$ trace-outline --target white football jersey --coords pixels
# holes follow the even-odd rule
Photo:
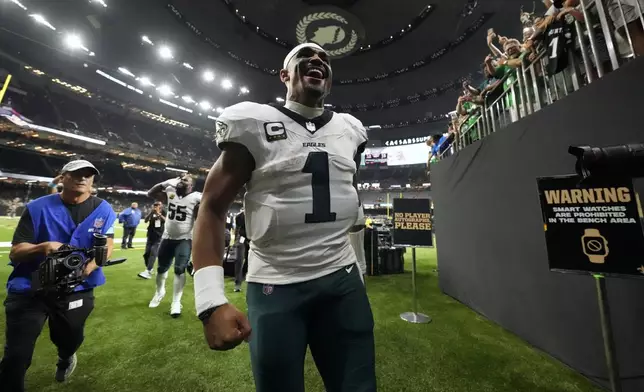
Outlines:
[[[282,107],[243,102],[227,108],[218,119],[216,141],[222,149],[227,142],[243,144],[254,157],[256,167],[247,185],[244,200],[247,237],[251,240],[247,281],[266,284],[290,284],[314,279],[336,271],[341,267],[356,263],[356,256],[350,244],[347,232],[355,223],[358,212],[358,196],[352,182],[357,169],[354,159],[359,150],[367,141],[366,131],[360,121],[350,115],[325,111],[323,115],[309,120]]]
[[[161,238],[174,240],[187,239],[192,239],[193,228],[194,224],[194,210],[197,204],[199,204],[201,199],[201,192],[193,192],[183,197],[179,197],[176,192],[176,188],[172,186],[168,186],[165,190],[167,197],[167,211],[164,232]]]

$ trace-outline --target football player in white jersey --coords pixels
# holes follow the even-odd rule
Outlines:
[[[148,306],[152,309],[159,306],[166,293],[165,284],[169,270],[174,258],[174,275],[173,294],[170,313],[173,318],[181,315],[181,300],[186,280],[186,268],[189,262],[192,248],[192,237],[194,224],[198,211],[202,193],[193,191],[193,179],[188,174],[178,178],[172,179],[156,185],[148,191],[148,196],[167,203],[167,212],[165,226],[158,252],[158,272],[156,280],[156,291]]]
[[[366,219],[362,205],[359,210],[358,218],[349,232],[349,238],[357,259],[357,264],[360,269],[362,279],[364,284],[364,276],[367,272],[365,249],[364,242],[365,235]]]
[[[229,350],[245,340],[249,341],[256,392],[299,392],[304,390],[304,360],[308,345],[328,392],[350,391],[371,392],[376,390],[373,326],[373,316],[348,233],[357,220],[359,208],[356,174],[367,139],[365,127],[351,115],[324,110],[324,98],[331,92],[332,70],[328,54],[317,44],[301,44],[286,56],[280,78],[287,88],[286,104],[282,107],[245,102],[227,108],[217,120],[216,141],[222,153],[210,171],[205,185],[200,214],[196,222],[193,261],[196,272],[194,278],[197,313],[203,323],[206,340],[213,350]],[[246,188],[244,199],[246,230],[250,245],[247,280],[248,318],[226,300],[224,290],[222,260],[224,249],[224,229],[228,207],[245,184]]]

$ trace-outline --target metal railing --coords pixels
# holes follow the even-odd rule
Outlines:
[[[583,14],[583,21],[570,17],[567,21],[573,28],[574,40],[568,51],[568,66],[561,72],[549,76],[547,69],[551,58],[549,48],[542,50],[528,63],[522,62],[521,66],[505,75],[497,87],[503,90],[492,103],[485,99],[484,104],[472,111],[455,134],[450,145],[439,154],[439,159],[444,158],[479,140],[552,104],[587,85],[603,77],[608,72],[616,70],[625,62],[637,56],[631,35],[625,23],[640,23],[644,31],[644,12],[639,0],[634,0],[634,5],[623,4],[617,0],[580,0],[580,6],[576,9]],[[615,29],[615,18],[620,29]]]

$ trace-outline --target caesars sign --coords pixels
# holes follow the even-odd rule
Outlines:
[[[550,269],[567,272],[585,272],[637,276],[644,277],[644,236],[642,228],[642,210],[631,180],[604,180],[580,185],[580,178],[576,176],[538,178],[538,184]]]
[[[431,213],[429,199],[394,199],[393,203],[394,215],[393,223],[394,227],[393,234],[393,239],[394,245],[402,246],[425,247],[432,247],[433,243]]]

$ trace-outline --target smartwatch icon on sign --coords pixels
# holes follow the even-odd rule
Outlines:
[[[590,263],[601,264],[605,263],[605,259],[609,253],[608,242],[604,236],[602,236],[598,229],[585,229],[584,234],[582,237],[582,244],[583,252],[589,259]]]

